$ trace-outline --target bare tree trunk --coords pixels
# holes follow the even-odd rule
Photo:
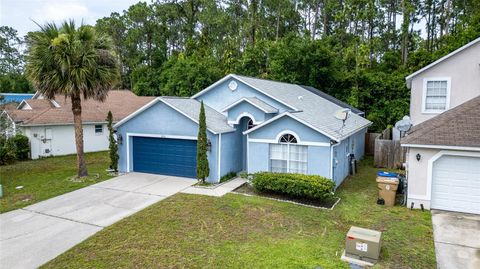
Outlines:
[[[312,34],[312,40],[316,40],[315,39],[317,28],[318,19],[319,13],[320,4],[319,2],[315,4],[314,20],[312,30],[311,36]]]
[[[77,169],[78,169],[77,173],[78,177],[83,177],[88,176],[88,173],[84,158],[84,151],[83,130],[81,114],[82,110],[81,105],[81,99],[79,95],[72,95],[71,98],[72,104],[72,108],[74,123],[75,135],[75,139],[77,155]]]

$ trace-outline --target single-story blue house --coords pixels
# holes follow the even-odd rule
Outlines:
[[[337,187],[349,173],[349,163],[352,153],[357,160],[364,155],[364,137],[371,122],[365,119],[362,112],[330,96],[311,87],[266,80],[230,74],[190,98],[170,97],[158,97],[116,124],[117,135],[123,140],[119,145],[119,172],[141,172],[162,174],[195,178],[196,174],[196,144],[198,129],[198,122],[201,100],[205,105],[209,150],[207,154],[210,170],[209,182],[218,182],[222,176],[230,172],[244,171],[251,173],[260,171],[287,172],[320,175],[335,180]],[[348,118],[344,121],[335,116],[337,112],[349,109]]]

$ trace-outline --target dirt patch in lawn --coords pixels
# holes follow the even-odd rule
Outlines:
[[[250,184],[246,183],[232,191],[235,193],[244,194],[253,196],[257,196],[281,201],[290,202],[302,205],[313,207],[328,209],[333,209],[333,208],[339,200],[338,196],[332,199],[324,200],[323,201],[319,200],[303,198],[295,198],[275,193],[264,192],[260,192],[256,190]]]

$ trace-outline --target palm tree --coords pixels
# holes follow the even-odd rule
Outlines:
[[[119,67],[117,57],[113,49],[113,45],[109,37],[99,33],[91,26],[81,24],[77,29],[74,22],[70,20],[62,23],[59,27],[53,23],[48,23],[40,27],[40,31],[30,33],[27,39],[26,74],[36,89],[48,99],[52,99],[57,95],[62,95],[71,100],[75,131],[75,140],[76,144],[78,176],[83,177],[88,175],[84,157],[82,118],[82,100],[91,98],[100,101],[104,101],[110,89],[115,86],[119,78]]]

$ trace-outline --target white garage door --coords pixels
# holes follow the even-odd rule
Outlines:
[[[480,157],[476,157],[454,156],[444,155],[434,162],[432,169],[432,189],[431,208],[446,210],[480,214]]]

